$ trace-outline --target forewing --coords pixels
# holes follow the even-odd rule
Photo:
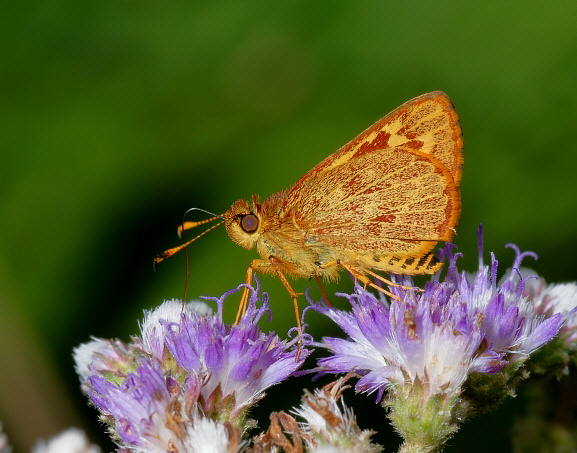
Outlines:
[[[430,155],[406,146],[373,150],[324,169],[299,182],[288,194],[280,217],[291,217],[293,221],[305,234],[308,242],[317,242],[344,250],[351,250],[361,253],[383,254],[396,253],[402,256],[420,256],[432,249],[437,241],[450,239],[460,211],[460,201],[459,192],[448,169],[438,160]]]
[[[338,150],[312,169],[299,180],[292,189],[296,189],[309,178],[342,165],[349,161],[376,150],[401,146],[428,154],[434,157],[446,167],[451,175],[455,186],[459,185],[463,160],[462,155],[463,142],[458,117],[448,96],[439,90],[415,98],[402,105],[374,124],[350,142]]]

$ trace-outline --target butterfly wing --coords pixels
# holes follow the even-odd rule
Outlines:
[[[290,217],[297,227],[304,231],[309,241],[322,243],[343,250],[351,250],[359,253],[388,254],[419,257],[430,251],[438,240],[450,240],[460,212],[460,198],[458,186],[462,162],[461,147],[461,134],[456,115],[446,95],[436,92],[413,99],[385,117],[303,176],[289,192],[281,210],[281,217]]]
[[[377,149],[383,149],[389,147],[403,146],[431,155],[441,162],[451,173],[454,183],[458,186],[460,181],[463,159],[462,154],[463,140],[457,114],[448,96],[440,91],[435,91],[417,97],[405,103],[378,121],[358,136],[317,165],[301,178],[292,189],[298,189],[298,185],[310,177],[334,167],[338,166],[365,153],[369,153]]]
[[[451,239],[460,211],[460,200],[458,191],[449,172],[438,160],[427,154],[407,148],[398,147],[379,150],[356,158],[310,178],[295,191],[289,192],[285,205],[294,222],[306,235],[307,240],[321,243],[343,250],[352,250],[360,253],[393,254],[404,256],[420,256],[432,249],[437,241]]]

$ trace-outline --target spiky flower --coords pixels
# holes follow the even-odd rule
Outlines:
[[[497,284],[497,261],[491,253],[491,266],[484,266],[482,256],[482,227],[479,231],[479,268],[474,275],[457,270],[457,254],[453,254],[450,244],[441,253],[447,257],[446,276],[441,281],[437,274],[425,285],[424,293],[393,286],[388,289],[400,299],[389,302],[357,286],[352,295],[340,294],[351,302],[352,312],[346,312],[315,302],[311,308],[329,317],[344,330],[349,338],[323,338],[321,345],[333,354],[319,360],[317,371],[324,373],[345,373],[353,370],[361,376],[355,387],[358,392],[377,393],[377,399],[391,409],[390,416],[396,428],[406,440],[405,451],[426,451],[437,448],[457,429],[456,419],[466,417],[473,406],[481,411],[481,400],[487,401],[487,394],[498,402],[511,391],[513,379],[529,355],[549,341],[555,336],[569,315],[569,311],[552,313],[549,317],[535,312],[532,303],[522,294],[527,279],[519,270],[522,259],[532,253],[522,253],[514,246],[516,257],[512,270]],[[400,277],[396,280],[406,286],[413,286],[411,277]],[[471,376],[488,376],[481,379],[471,381]],[[382,399],[385,391],[389,393],[386,399]],[[467,383],[467,395],[462,394]]]
[[[251,295],[246,312],[237,325],[231,326],[223,322],[224,299],[242,286],[217,298],[206,298],[216,301],[217,311],[213,316],[205,304],[184,305],[178,300],[166,301],[157,309],[147,313],[141,327],[142,335],[125,344],[117,340],[96,339],[75,349],[76,366],[84,389],[108,426],[115,440],[122,446],[136,452],[195,452],[210,445],[214,452],[234,451],[242,446],[241,434],[253,425],[247,418],[248,409],[263,396],[267,388],[287,378],[301,366],[310,351],[303,349],[297,362],[296,338],[289,342],[282,341],[273,333],[266,334],[258,329],[258,321],[269,312],[266,293],[262,298],[258,298],[258,289],[251,288]]]
[[[280,412],[271,414],[271,425],[267,431],[254,439],[254,443],[251,453],[265,453],[281,451],[288,453],[302,453],[303,449],[311,453],[374,453],[382,451],[381,446],[372,443],[370,438],[374,433],[368,430],[361,430],[358,426],[352,410],[346,407],[341,397],[342,392],[350,386],[344,385],[351,375],[346,376],[317,390],[312,393],[305,390],[301,405],[291,411],[299,420],[284,412]]]
[[[358,426],[352,409],[346,407],[341,396],[343,391],[350,386],[344,384],[352,375],[348,374],[340,379],[325,386],[321,389],[317,389],[312,393],[307,391],[302,399],[301,405],[292,412],[302,420],[299,424],[301,429],[309,441],[309,451],[314,452],[329,451],[359,453],[373,453],[382,451],[381,446],[377,444],[373,444],[370,439],[374,432],[369,430],[361,430]]]
[[[506,363],[498,354],[483,343],[482,316],[470,317],[459,298],[451,297],[447,283],[430,282],[422,294],[406,293],[402,301],[393,300],[388,307],[372,293],[357,286],[353,294],[344,296],[348,298],[352,307],[351,313],[318,304],[313,305],[316,310],[328,316],[346,332],[348,339],[324,338],[322,345],[332,352],[331,356],[320,359],[318,370],[324,373],[345,373],[353,369],[362,376],[355,387],[358,392],[377,393],[377,400],[380,401],[386,389],[391,387],[398,391],[405,386],[422,385],[427,398],[443,393],[449,399],[459,394],[462,384],[470,372],[494,372]]]

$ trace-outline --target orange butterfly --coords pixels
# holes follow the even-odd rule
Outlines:
[[[437,242],[451,240],[460,212],[459,184],[463,159],[461,130],[456,113],[447,95],[437,90],[410,100],[383,118],[301,177],[292,188],[274,194],[262,202],[253,194],[251,205],[245,199],[238,199],[224,215],[198,222],[183,222],[180,232],[219,218],[223,219],[228,234],[233,241],[249,250],[256,246],[261,258],[252,260],[246,274],[246,283],[251,284],[253,271],[278,275],[293,299],[300,339],[301,326],[296,294],[285,276],[316,278],[323,292],[319,277],[329,280],[337,279],[340,267],[346,269],[359,281],[380,291],[387,292],[370,281],[369,276],[391,283],[373,271],[382,271],[401,274],[432,274],[442,266],[431,252]],[[223,222],[219,222],[195,238],[156,257],[155,264],[171,256]],[[249,290],[245,288],[237,317],[237,322],[248,301]]]

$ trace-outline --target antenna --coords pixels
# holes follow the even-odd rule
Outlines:
[[[214,225],[209,228],[190,240],[178,246],[166,250],[154,258],[154,266],[155,270],[161,262],[177,253],[201,237],[222,224],[225,221],[223,220]],[[202,225],[219,218],[224,218],[221,216],[216,216],[209,219],[204,220],[195,222],[183,222],[178,228],[178,233],[180,237],[184,231],[191,229],[198,226]]]
[[[178,234],[181,238],[182,232],[188,229],[210,222],[216,218],[220,218],[224,221],[224,215],[218,215],[209,211],[199,208],[194,207],[189,209],[184,213],[182,222],[178,229]],[[213,216],[212,218],[197,222],[186,222],[184,220],[188,213],[193,211],[199,211]],[[184,226],[190,224],[190,226],[186,227]]]
[[[183,301],[183,310],[186,299],[189,277],[189,263],[187,250],[186,248],[193,242],[217,227],[223,223],[225,219],[224,215],[218,215],[200,208],[190,208],[184,213],[182,222],[179,226],[177,232],[178,235],[181,239],[184,232],[195,227],[206,224],[216,219],[223,219],[218,223],[210,227],[192,239],[176,247],[166,250],[154,258],[153,266],[155,271],[161,262],[179,252],[180,250],[185,249],[186,274]],[[192,211],[199,211],[214,216],[208,219],[193,222],[184,220],[187,214]]]

